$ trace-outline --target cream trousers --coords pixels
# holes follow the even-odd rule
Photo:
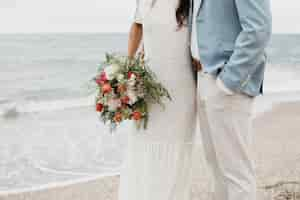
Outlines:
[[[256,200],[256,180],[252,152],[252,142],[253,134],[251,131],[251,116],[254,99],[242,94],[237,94],[229,95],[217,87],[215,78],[210,75],[199,71],[198,78],[198,92],[199,114],[201,134],[207,161],[211,169],[214,179],[214,200]]]

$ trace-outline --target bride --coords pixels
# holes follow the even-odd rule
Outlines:
[[[146,60],[149,61],[149,65],[163,85],[167,87],[173,99],[171,102],[166,102],[166,106],[164,109],[159,106],[153,106],[150,110],[150,121],[146,130],[137,130],[133,127],[128,136],[128,148],[125,157],[125,161],[121,173],[121,179],[119,191],[119,200],[190,200],[191,161],[196,114],[196,85],[191,64],[189,41],[189,31],[187,25],[190,5],[188,0],[138,0],[134,23],[131,28],[129,39],[128,53],[132,58],[136,53],[140,45],[142,38],[145,52]]]

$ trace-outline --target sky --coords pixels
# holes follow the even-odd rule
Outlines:
[[[131,23],[135,7],[135,0],[0,0],[0,33],[31,32],[127,32]],[[300,33],[300,11],[300,0],[271,0],[273,16],[273,31],[276,33]]]

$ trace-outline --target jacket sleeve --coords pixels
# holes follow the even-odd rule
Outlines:
[[[242,30],[239,35],[235,43],[233,54],[225,65],[219,77],[228,88],[234,91],[239,91],[242,86],[247,79],[249,75],[261,61],[264,55],[265,49],[270,39],[272,31],[272,20],[270,4],[270,0],[235,0],[235,4],[237,9],[240,23]]]

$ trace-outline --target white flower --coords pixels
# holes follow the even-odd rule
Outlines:
[[[124,80],[125,76],[123,74],[119,74],[117,77],[117,80],[120,82]]]
[[[134,73],[132,75],[131,73],[130,80],[136,80],[136,76]]]
[[[131,105],[135,103],[137,103],[135,102],[139,99],[138,98],[135,91],[133,89],[129,88],[127,91],[127,96],[128,96],[130,100],[129,101],[130,106]]]
[[[113,65],[107,66],[104,70],[104,71],[108,80],[112,80],[115,76],[118,71],[119,73],[120,67],[120,66],[116,64],[111,64]]]
[[[142,84],[138,84],[136,87],[137,89],[136,88],[137,93],[136,91],[138,97],[140,98],[144,98],[145,97],[144,88]]]
[[[132,87],[135,86],[136,82],[136,78],[135,75],[131,75],[131,77],[128,81],[128,85]]]
[[[111,99],[107,102],[108,108],[108,110],[111,111],[116,111],[118,107],[122,106],[121,105],[121,101],[118,99]]]

